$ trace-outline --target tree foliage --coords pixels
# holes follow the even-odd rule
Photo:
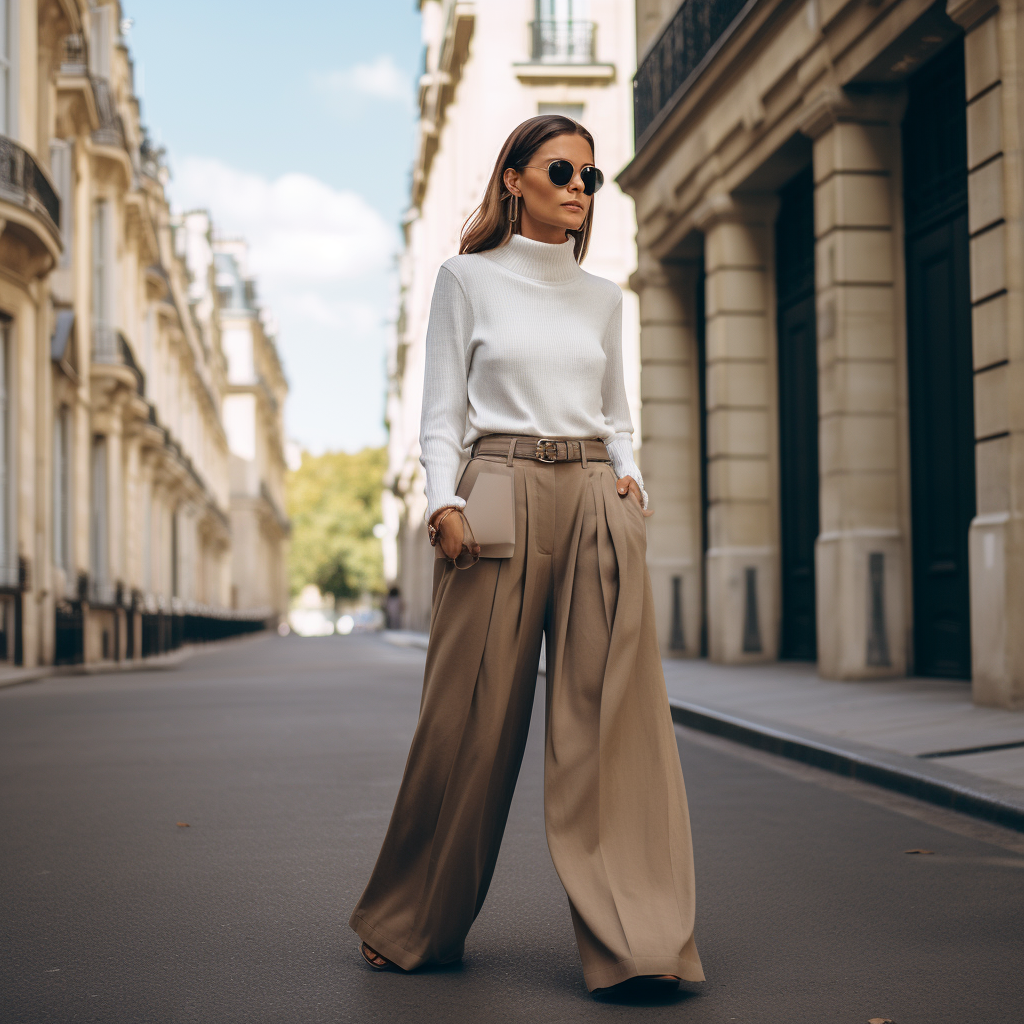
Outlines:
[[[384,589],[381,543],[373,534],[373,527],[381,521],[381,493],[386,465],[386,449],[367,448],[357,453],[331,452],[315,457],[303,451],[301,466],[287,475],[287,506],[292,528],[289,562],[289,581],[292,594],[297,594],[306,584],[315,584],[324,592],[333,593],[336,597],[353,598],[366,591],[380,593]]]

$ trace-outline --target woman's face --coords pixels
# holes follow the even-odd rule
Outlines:
[[[585,194],[580,174],[581,168],[594,164],[594,156],[589,143],[580,135],[566,134],[551,139],[538,149],[521,172],[508,168],[504,174],[505,185],[513,195],[521,196],[522,233],[528,235],[553,233],[558,241],[564,240],[566,230],[580,230],[589,210],[593,197]],[[565,187],[557,187],[551,183],[547,167],[556,160],[567,160],[574,166],[574,175]]]

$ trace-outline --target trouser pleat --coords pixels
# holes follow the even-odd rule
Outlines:
[[[646,524],[633,498],[620,498],[610,466],[602,463],[545,465],[516,460],[516,553],[510,560],[484,560],[465,573],[437,562],[431,632],[420,717],[395,810],[376,867],[350,923],[372,946],[407,970],[429,961],[444,962],[461,956],[466,935],[487,894],[525,745],[542,633],[548,634],[545,767],[545,818],[549,848],[569,901],[587,985],[599,988],[643,973],[671,973],[695,981],[703,977],[693,938],[694,886],[689,819],[658,649],[646,555]]]

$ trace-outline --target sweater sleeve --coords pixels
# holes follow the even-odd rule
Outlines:
[[[640,488],[644,508],[648,508],[648,497],[640,471],[635,461],[632,443],[633,428],[625,391],[622,352],[622,301],[621,292],[609,321],[604,340],[606,366],[602,390],[603,410],[606,421],[612,432],[606,443],[617,478],[632,477]]]
[[[448,268],[442,266],[438,274],[432,299],[425,345],[425,368],[420,437],[420,461],[426,471],[427,518],[439,508],[449,505],[464,507],[465,501],[455,495],[456,478],[463,453],[468,403],[467,386],[468,373],[467,356],[473,325],[471,306],[459,280]]]

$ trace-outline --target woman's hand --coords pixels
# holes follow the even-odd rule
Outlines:
[[[641,510],[642,514],[645,518],[653,516],[653,510],[643,509],[643,498],[639,486],[632,477],[627,476],[617,480],[617,490],[621,498],[628,499],[629,494],[633,496]]]
[[[437,542],[447,559],[454,560],[462,553],[465,541],[465,533],[463,523],[462,514],[457,510],[445,515],[438,530],[438,537]],[[480,549],[479,545],[474,543],[471,553],[479,556]],[[436,519],[440,519],[444,512],[443,508],[435,514]]]

